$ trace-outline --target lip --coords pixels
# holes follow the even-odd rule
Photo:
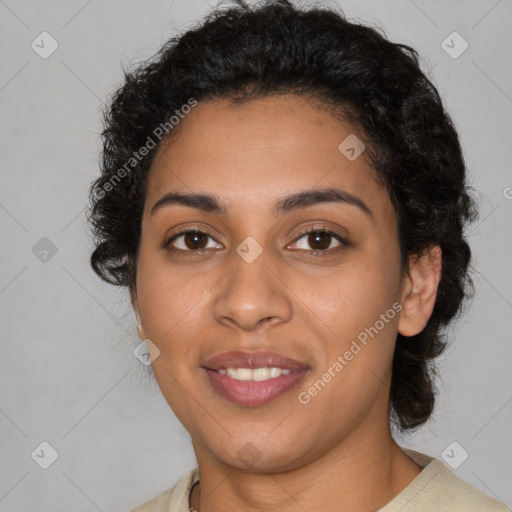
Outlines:
[[[202,365],[212,386],[222,397],[239,406],[255,407],[264,405],[284,395],[294,388],[305,376],[310,369],[308,365],[273,352],[252,352],[233,351],[223,353],[208,359]],[[283,375],[263,381],[241,381],[219,373],[218,369],[235,368],[249,368],[253,369],[261,367],[277,367],[290,370],[289,375]]]
[[[230,368],[250,368],[252,369],[264,367],[277,367],[290,370],[290,373],[297,372],[309,369],[308,365],[277,353],[265,351],[255,352],[247,352],[236,350],[219,354],[204,361],[201,366],[206,369],[215,370]]]

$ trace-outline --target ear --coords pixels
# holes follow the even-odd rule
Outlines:
[[[410,258],[408,271],[402,283],[402,298],[401,302],[402,306],[398,326],[398,332],[404,336],[409,337],[420,333],[425,327],[432,313],[436,301],[438,286],[441,278],[442,266],[442,251],[440,246],[434,245],[429,248],[421,257],[414,255]]]
[[[136,289],[136,284],[129,286],[131,303],[135,314],[138,327],[140,324],[140,329],[137,329],[137,333],[141,340],[144,340],[146,337],[144,332],[144,328],[142,324],[139,305],[138,302],[138,297]]]

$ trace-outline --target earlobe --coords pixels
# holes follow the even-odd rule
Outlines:
[[[425,327],[433,311],[437,295],[438,286],[441,278],[442,268],[442,251],[440,246],[436,245],[430,247],[420,258],[416,255],[411,257],[408,272],[404,279],[402,299],[402,308],[398,325],[398,332],[404,336],[408,337],[413,336],[421,332]]]

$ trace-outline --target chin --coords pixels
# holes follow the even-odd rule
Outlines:
[[[306,450],[299,452],[298,440],[294,441],[292,436],[281,440],[277,437],[272,440],[263,437],[249,436],[245,438],[241,436],[230,440],[223,444],[210,449],[210,453],[220,462],[233,470],[245,472],[276,473],[293,470],[300,467],[308,461]],[[314,458],[311,451],[310,456]],[[303,437],[299,439],[303,442]]]

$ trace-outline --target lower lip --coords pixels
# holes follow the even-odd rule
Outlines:
[[[306,374],[307,370],[280,376],[264,381],[254,381],[250,380],[246,381],[237,380],[213,370],[205,369],[211,383],[217,392],[230,401],[238,405],[254,407],[266,404],[285,394],[298,384]]]

